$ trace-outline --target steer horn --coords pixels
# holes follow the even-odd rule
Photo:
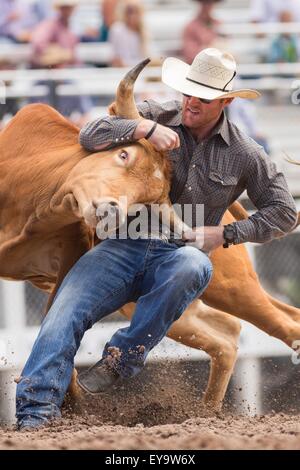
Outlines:
[[[150,60],[151,59],[147,58],[129,71],[119,84],[116,95],[116,101],[113,108],[114,113],[119,117],[127,119],[138,119],[141,117],[136,106],[134,95],[134,86],[137,79],[143,69],[149,64]]]
[[[289,163],[296,165],[300,165],[300,161],[296,160],[295,160],[289,156],[286,152],[282,152],[285,154],[285,160]]]

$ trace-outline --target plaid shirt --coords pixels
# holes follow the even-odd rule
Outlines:
[[[261,147],[253,140],[241,131],[224,115],[209,137],[197,143],[187,128],[182,125],[182,105],[176,101],[160,104],[150,99],[139,105],[138,110],[143,117],[153,120],[174,130],[179,135],[181,144],[180,148],[170,151],[169,155],[173,168],[173,173],[170,197],[172,203],[182,204],[204,204],[204,222],[206,226],[218,226],[227,208],[246,190],[249,198],[258,210],[246,220],[234,222],[235,234],[235,244],[247,242],[265,243],[276,237],[281,237],[290,231],[296,225],[297,213],[293,198],[288,189],[286,181],[282,173],[278,172],[275,165]],[[111,117],[106,117],[87,124],[80,132],[80,144],[93,152],[100,146],[110,148],[134,141],[133,136],[138,121]],[[195,221],[196,213],[192,213]]]

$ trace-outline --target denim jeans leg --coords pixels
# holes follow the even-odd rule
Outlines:
[[[150,350],[161,341],[170,328],[173,322],[177,320],[193,300],[199,297],[207,287],[212,275],[212,264],[207,255],[193,247],[187,247],[177,248],[169,244],[167,249],[161,246],[161,256],[156,255],[151,269],[145,273],[143,287],[143,294],[138,300],[133,318],[129,327],[118,330],[106,345],[104,350],[103,357],[108,356],[108,347],[114,347],[119,349],[121,353],[121,358],[118,365],[119,373],[125,378],[133,376],[139,373]]]
[[[105,316],[115,311],[130,300],[136,271],[144,257],[146,244],[133,245],[127,246],[127,240],[107,240],[96,247],[81,258],[66,276],[44,321],[30,356],[21,375],[21,380],[17,387],[17,417],[19,425],[34,426],[42,425],[52,418],[60,417],[60,409],[67,389],[69,385],[74,365],[74,358],[84,334],[93,324]]]

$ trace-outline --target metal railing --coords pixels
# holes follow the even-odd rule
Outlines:
[[[8,70],[0,71],[0,82],[5,85],[6,98],[13,98],[43,97],[48,95],[51,88],[51,93],[58,96],[77,96],[83,95],[109,97],[114,96],[118,83],[129,68],[71,68],[59,70],[20,70],[14,71]],[[248,88],[255,88],[262,91],[281,91],[290,92],[299,88],[300,82],[297,78],[300,74],[300,64],[241,64],[238,69],[240,79],[238,85]],[[147,67],[138,79],[135,89],[136,93],[145,93],[158,94],[166,92],[166,87],[161,81],[161,67]]]

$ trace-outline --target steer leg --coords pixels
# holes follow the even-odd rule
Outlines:
[[[213,410],[220,410],[236,360],[237,354],[237,346],[240,330],[240,322],[235,318],[223,312],[211,308],[205,305],[199,300],[195,300],[188,308],[180,318],[172,326],[168,333],[168,337],[187,346],[200,350],[204,350],[211,358],[211,364],[209,380],[203,399],[205,406]],[[131,303],[123,307],[121,311],[126,317],[130,319],[134,312],[135,304]]]
[[[207,306],[199,300],[191,304],[180,319],[174,323],[168,334],[169,337],[187,346],[197,349],[204,350],[211,358],[210,374],[203,400],[206,407],[216,411],[221,409],[223,400],[233,371],[237,356],[237,347],[240,331],[240,322],[233,317],[225,313],[211,308]]]
[[[84,394],[80,387],[77,384],[77,379],[78,373],[76,369],[74,367],[69,387],[63,403],[63,408],[73,413],[78,413],[82,411],[82,406],[81,406],[84,400]]]
[[[278,300],[267,294],[269,300],[275,308],[281,311],[288,318],[291,323],[291,327],[288,335],[285,341],[287,345],[294,349],[298,349],[300,338],[300,309],[290,305],[284,303]],[[293,344],[296,340],[298,343],[298,347],[297,344]]]
[[[291,347],[294,340],[300,338],[300,310],[287,306],[272,298],[264,291],[254,270],[245,247],[240,244],[227,250],[220,248],[214,251],[212,257],[212,261],[215,268],[212,280],[202,298],[205,303],[212,307],[226,312],[252,323],[260,329],[273,336],[281,340]]]

